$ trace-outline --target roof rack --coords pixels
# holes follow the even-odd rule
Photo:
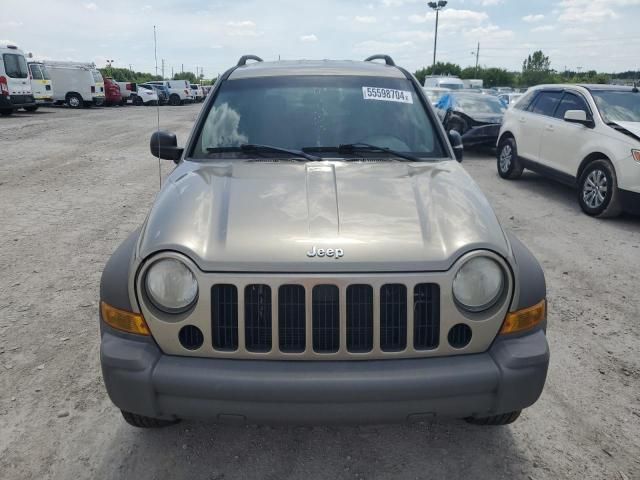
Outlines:
[[[394,61],[389,55],[377,54],[369,57],[364,60],[368,62],[375,60],[385,60],[386,65],[391,66],[396,66],[395,62]]]
[[[255,55],[243,55],[239,60],[237,64],[237,66],[245,66],[248,60],[253,60],[257,62],[263,62],[262,58],[259,57]]]

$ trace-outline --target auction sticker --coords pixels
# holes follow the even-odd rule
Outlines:
[[[395,102],[413,104],[412,94],[410,91],[398,90],[386,88],[374,87],[363,87],[363,96],[365,100],[374,100]]]

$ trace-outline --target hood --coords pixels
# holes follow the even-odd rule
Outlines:
[[[632,134],[632,135],[636,140],[640,140],[640,122],[620,121],[616,121],[615,123],[620,126],[622,127]]]
[[[486,199],[474,182],[456,161],[414,163],[393,161],[362,163],[335,161],[299,163],[291,162],[237,160],[211,163],[183,162],[171,175],[160,193],[148,217],[139,245],[139,256],[143,259],[157,251],[168,250],[183,252],[205,271],[263,272],[335,272],[446,271],[458,257],[468,251],[485,247],[508,258],[510,248],[496,217]],[[341,250],[342,255],[308,256],[319,249]]]

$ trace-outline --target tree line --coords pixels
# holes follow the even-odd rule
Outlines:
[[[104,77],[110,77],[118,81],[126,82],[145,83],[151,81],[163,80],[162,76],[144,72],[139,72],[123,68],[108,67],[108,65],[103,68],[99,68],[99,70]],[[191,83],[195,83],[207,85],[211,85],[215,82],[217,78],[210,79],[206,79],[191,72],[183,72],[175,73],[172,79],[175,80],[186,80]]]
[[[494,67],[469,67],[463,68],[459,65],[447,62],[439,62],[432,66],[420,69],[414,73],[422,85],[426,76],[431,75],[450,75],[457,76],[463,79],[483,79],[483,85],[487,88],[499,86],[526,87],[542,84],[567,83],[584,83],[607,84],[613,79],[638,79],[638,72],[630,71],[615,74],[598,72],[594,70],[579,72],[570,70],[558,71],[551,68],[551,60],[541,51],[536,51],[524,59],[522,70],[518,72]]]

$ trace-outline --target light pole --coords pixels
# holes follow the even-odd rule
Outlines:
[[[429,7],[436,11],[435,35],[434,36],[434,49],[432,71],[432,75],[436,74],[435,73],[436,56],[437,46],[438,25],[439,17],[439,11],[445,8],[449,1],[441,0],[437,1],[439,2],[428,2]]]

